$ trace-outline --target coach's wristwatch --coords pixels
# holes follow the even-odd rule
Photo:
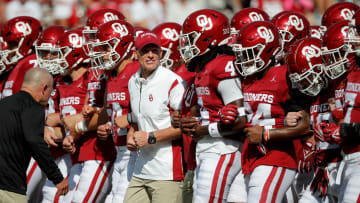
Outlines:
[[[151,132],[149,133],[148,142],[150,144],[155,144],[156,143],[156,139],[153,132]]]

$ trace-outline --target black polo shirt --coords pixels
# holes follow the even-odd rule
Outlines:
[[[0,101],[0,189],[22,194],[26,194],[27,185],[26,184],[26,171],[30,161],[30,157],[33,157],[37,162],[39,166],[53,183],[56,184],[60,183],[64,179],[51,155],[47,145],[44,140],[44,136],[45,116],[44,107],[34,100],[30,94],[24,91],[21,91]]]

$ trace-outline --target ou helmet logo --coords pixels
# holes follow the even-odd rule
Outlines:
[[[202,27],[202,31],[207,30],[208,30],[212,29],[213,25],[212,21],[210,17],[208,19],[206,15],[198,15],[196,19],[198,26]]]
[[[263,21],[264,19],[262,15],[256,12],[250,12],[249,14],[249,18],[250,18],[252,22],[257,21]]]
[[[347,36],[348,28],[350,27],[347,26],[345,26],[341,28],[341,32],[345,38]]]
[[[316,38],[321,39],[322,35],[320,31],[315,29],[311,30],[311,36]]]
[[[112,29],[116,32],[120,34],[121,37],[128,35],[128,31],[125,25],[121,25],[120,23],[113,23],[112,25]]]
[[[18,31],[24,34],[24,36],[28,36],[27,35],[31,34],[32,30],[29,24],[25,22],[21,21],[20,21],[16,23],[15,26]]]
[[[321,55],[321,49],[318,47],[314,45],[309,45],[311,46],[305,46],[302,50],[302,54],[306,56],[307,58],[320,57]]]
[[[345,8],[341,10],[341,14],[340,15],[346,20],[352,20],[352,18],[355,12],[354,11],[347,8]]]
[[[77,48],[81,48],[82,45],[81,38],[77,33],[73,33],[69,35],[69,41],[72,45],[73,47]]]
[[[104,23],[115,20],[119,20],[118,16],[113,14],[114,13],[108,12],[104,14]]]
[[[259,34],[261,38],[265,39],[266,43],[274,41],[274,36],[271,30],[263,26],[259,26],[261,27],[258,27],[257,31]]]
[[[162,32],[163,36],[166,36],[164,37],[173,41],[177,41],[179,39],[179,35],[175,29],[167,28],[165,28]]]
[[[298,16],[294,15],[290,15],[292,16],[289,16],[289,24],[295,27],[295,29],[299,31],[304,29],[304,27],[302,19],[301,20]]]

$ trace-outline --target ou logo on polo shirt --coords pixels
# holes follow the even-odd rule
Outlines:
[[[152,102],[153,101],[153,97],[151,93],[149,96],[149,101]]]

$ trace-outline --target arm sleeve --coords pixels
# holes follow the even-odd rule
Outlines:
[[[220,94],[225,105],[226,105],[236,100],[243,99],[243,95],[241,86],[241,82],[239,78],[231,78],[227,79],[220,81],[218,85],[217,90]]]
[[[64,179],[52,156],[49,150],[47,145],[44,140],[45,113],[43,107],[39,105],[35,105],[31,107],[24,110],[21,115],[22,125],[23,130],[24,128],[24,138],[28,146],[31,155],[37,162],[42,171],[44,171],[48,178],[48,179],[52,181],[55,185],[59,183]]]

